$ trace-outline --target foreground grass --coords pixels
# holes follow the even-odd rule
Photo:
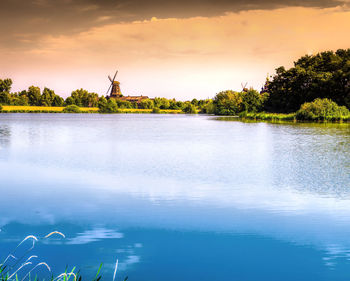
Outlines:
[[[3,105],[1,113],[64,113],[63,111],[65,107],[55,107],[33,106],[9,106]],[[119,110],[118,108],[118,113],[152,113],[152,109],[148,109],[120,108]],[[80,107],[81,114],[82,113],[97,113],[99,112],[99,108]],[[166,110],[160,109],[159,112],[161,114],[179,114],[183,112],[180,110]]]
[[[70,281],[68,280],[77,281],[83,281],[79,271],[76,271],[76,267],[74,267],[69,271],[67,266],[65,271],[55,277],[54,276],[49,265],[45,262],[40,260],[38,256],[29,254],[34,248],[36,243],[40,240],[48,239],[52,236],[58,236],[64,239],[66,238],[64,234],[58,231],[54,231],[41,238],[31,235],[24,238],[10,254],[2,261],[0,259],[0,281],[38,281],[37,273],[38,269],[44,269],[47,275],[47,279],[39,279],[42,281]],[[101,277],[100,273],[103,264],[101,263],[97,271],[95,278],[91,279],[91,281],[100,281]],[[118,258],[116,262],[112,281],[117,281],[116,277],[118,266]],[[126,281],[129,277],[126,277],[122,280]]]

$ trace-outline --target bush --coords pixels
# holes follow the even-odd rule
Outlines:
[[[243,111],[243,103],[242,94],[229,90],[227,91],[221,92],[216,95],[213,101],[214,105],[214,114],[219,115],[236,115],[240,112]]]
[[[3,108],[1,104],[0,105],[0,113],[3,109]]]
[[[79,113],[81,112],[80,108],[76,105],[70,105],[66,106],[63,110],[64,113]]]
[[[139,104],[139,108],[144,109],[152,109],[154,106],[154,104],[152,100],[150,99],[145,99],[141,100]]]
[[[118,113],[119,111],[117,102],[113,98],[106,100],[105,98],[101,98],[98,104],[100,114],[101,113]]]
[[[344,106],[338,106],[338,104],[329,99],[325,98],[324,99],[317,98],[313,102],[309,102],[302,104],[299,110],[297,111],[296,116],[297,120],[341,120],[345,117],[349,117],[350,113],[348,109]]]
[[[160,109],[158,107],[154,107],[156,108],[153,108],[152,113],[159,114],[160,113]]]
[[[197,114],[197,111],[196,106],[191,103],[186,103],[182,110],[184,112],[188,114]]]

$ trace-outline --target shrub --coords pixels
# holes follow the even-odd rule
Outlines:
[[[349,110],[344,106],[338,106],[338,104],[329,99],[325,98],[324,99],[317,98],[313,102],[309,102],[302,104],[300,108],[295,115],[298,120],[341,120],[345,117],[348,117],[350,114]]]
[[[145,99],[141,100],[139,104],[139,108],[144,109],[152,109],[154,106],[154,104],[152,100],[150,99]]]
[[[160,109],[158,107],[154,107],[156,108],[153,108],[152,113],[159,114],[160,113]]]
[[[100,100],[98,104],[100,114],[101,113],[117,113],[119,112],[118,107],[118,105],[114,98],[108,99],[108,102],[105,98]]]
[[[214,114],[214,105],[212,100],[209,100],[201,109],[201,113],[208,114]]]
[[[64,113],[79,113],[81,112],[80,108],[76,105],[70,105],[66,106],[63,110]]]
[[[242,96],[240,93],[229,90],[227,91],[221,92],[216,95],[213,101],[214,105],[214,113],[217,115],[236,115],[240,112],[243,111],[243,101]]]
[[[186,103],[183,108],[182,111],[188,114],[197,114],[197,111],[196,106],[191,103]]]
[[[0,105],[0,113],[3,109],[3,108],[1,104]]]

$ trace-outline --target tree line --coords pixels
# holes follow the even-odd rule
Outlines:
[[[287,70],[283,66],[276,69],[276,73],[272,76],[266,79],[266,83],[260,92],[253,89],[245,89],[240,92],[229,90],[218,93],[213,100],[213,113],[219,115],[239,115],[243,116],[247,113],[269,112],[282,113],[296,113],[296,118],[307,120],[336,118],[340,119],[344,116],[349,116],[350,100],[350,49],[340,49],[335,52],[331,51],[322,52],[315,55],[306,55],[297,60],[291,68]]]
[[[276,69],[276,73],[272,76],[267,78],[263,88],[260,92],[252,88],[239,91],[228,90],[217,93],[213,99],[193,100],[184,102],[174,99],[158,98],[141,100],[139,103],[107,98],[83,89],[78,89],[72,92],[70,96],[64,99],[47,87],[41,92],[39,87],[32,86],[20,92],[11,93],[12,79],[0,80],[0,104],[7,105],[65,106],[74,105],[80,107],[99,107],[100,112],[111,113],[116,112],[121,108],[128,108],[151,109],[155,112],[161,109],[169,110],[180,110],[186,113],[204,113],[220,115],[242,115],[246,113],[265,112],[288,113],[304,110],[299,116],[311,116],[305,112],[312,109],[325,112],[325,107],[329,108],[328,112],[341,112],[340,115],[345,114],[350,106],[350,49],[340,49],[335,52],[331,51],[322,52],[315,55],[306,55],[297,60],[291,68],[286,70],[283,66]],[[334,108],[339,105],[339,110]]]
[[[151,99],[142,99],[139,103],[115,99],[108,99],[104,96],[100,96],[96,93],[82,89],[78,89],[72,92],[70,96],[65,99],[58,95],[52,90],[46,87],[41,91],[40,87],[31,86],[26,90],[19,92],[11,92],[12,83],[13,83],[11,79],[0,80],[0,104],[5,105],[32,106],[49,106],[58,107],[74,105],[80,107],[100,107],[100,112],[109,113],[117,112],[118,109],[127,109],[131,108],[140,109],[155,109],[176,110],[180,110],[186,113],[196,113],[199,111],[206,111],[206,107],[212,101],[208,99],[204,100],[194,99],[190,101],[178,101],[175,99],[170,99],[158,97]]]

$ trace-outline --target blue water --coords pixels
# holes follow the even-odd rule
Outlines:
[[[101,262],[103,279],[112,280],[115,263],[118,258],[117,281],[129,275],[129,280],[161,281],[166,280],[271,280],[350,280],[350,126],[346,124],[282,124],[230,122],[206,116],[167,115],[28,114],[0,114],[0,260],[4,259],[26,235],[35,235],[39,240],[30,252],[25,251],[33,245],[31,240],[26,241],[15,252],[16,257],[38,255],[33,264],[44,261],[50,265],[55,276],[76,265],[85,280],[92,280]],[[54,230],[61,231],[67,238],[55,234],[47,239],[42,237]],[[34,272],[47,279],[50,275],[43,267]],[[20,272],[22,278],[30,268]]]

